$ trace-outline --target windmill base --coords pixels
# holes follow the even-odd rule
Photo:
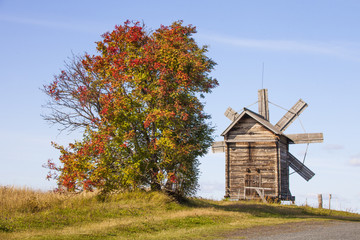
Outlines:
[[[280,196],[282,197],[265,196],[260,194],[256,196],[251,196],[243,197],[245,196],[237,197],[230,197],[229,195],[225,195],[224,198],[229,200],[232,201],[248,200],[252,200],[261,201],[269,203],[276,203],[282,201],[288,201],[295,202],[295,196]]]

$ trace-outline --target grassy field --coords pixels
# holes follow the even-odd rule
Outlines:
[[[237,229],[242,229],[257,226],[269,225],[302,221],[313,221],[334,219],[348,221],[360,221],[360,215],[352,213],[305,207],[247,202],[214,201],[202,199],[190,199],[185,203],[178,203],[166,195],[156,192],[138,192],[113,194],[105,199],[94,193],[72,194],[61,194],[9,187],[0,187],[0,239],[206,239],[221,238],[222,234]]]

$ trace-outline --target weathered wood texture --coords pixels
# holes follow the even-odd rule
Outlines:
[[[276,196],[276,176],[275,172],[277,156],[277,148],[275,142],[268,142],[247,142],[227,143],[228,147],[228,168],[227,173],[229,184],[230,198],[235,199],[243,199],[245,195],[247,199],[255,198],[259,198],[258,194],[255,189],[246,189],[246,193],[244,195],[245,187],[254,187],[267,188],[264,192],[265,196]]]
[[[221,135],[225,141],[213,143],[212,148],[213,152],[225,152],[226,184],[226,197],[233,199],[248,199],[264,197],[279,197],[284,200],[294,200],[289,188],[289,166],[307,181],[313,177],[314,173],[292,155],[289,152],[289,144],[310,143],[323,142],[323,133],[292,134],[286,135],[283,133],[291,124],[305,109],[308,105],[301,99],[283,116],[275,126],[269,122],[268,93],[267,89],[262,89],[258,91],[258,103],[259,114],[256,113],[246,108],[239,114],[230,107],[226,110],[225,114],[232,122],[224,131]]]
[[[288,145],[283,143],[279,143],[280,153],[280,189],[279,193],[283,199],[285,199],[292,196],[289,190],[289,167],[287,159],[288,155]]]
[[[232,121],[234,121],[239,115],[237,112],[230,107],[228,107],[228,108],[225,112],[224,114],[226,117]]]
[[[260,89],[258,92],[258,106],[259,114],[265,118],[263,119],[269,120],[269,114],[268,97],[268,93],[267,89]]]
[[[230,131],[226,134],[227,136],[227,140],[252,141],[273,140],[277,139],[275,134],[274,134],[252,118],[248,116],[244,116],[238,123],[234,125]]]
[[[229,198],[230,196],[230,181],[229,174],[230,170],[229,157],[229,148],[227,143],[225,143],[225,198]]]
[[[225,137],[228,133],[238,122],[246,117],[249,117],[256,121],[258,123],[266,128],[275,134],[280,135],[282,135],[282,133],[277,127],[273,126],[270,122],[266,120],[260,115],[251,111],[251,110],[244,108],[244,110],[236,119],[236,120],[231,123],[225,130],[225,131],[220,135]]]
[[[286,135],[291,141],[288,143],[293,144],[312,143],[322,143],[323,141],[323,133],[306,133],[302,134],[288,134]]]
[[[307,181],[309,181],[315,174],[301,162],[295,157],[290,153],[288,153],[288,158],[289,166],[301,176]]]
[[[279,121],[275,126],[276,127],[281,131],[283,131],[297,118],[299,114],[303,112],[308,105],[301,99],[300,99]]]
[[[217,142],[213,142],[212,145],[212,152],[215,153],[225,152],[225,141],[219,141]]]

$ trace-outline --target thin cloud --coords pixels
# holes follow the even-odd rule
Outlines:
[[[242,38],[237,38],[224,36],[214,35],[209,35],[199,34],[200,37],[213,41],[242,48],[250,48],[271,51],[294,52],[298,52],[312,54],[316,54],[332,56],[345,58],[360,61],[360,57],[352,55],[355,50],[343,43],[336,43],[309,41],[285,40],[254,39]]]
[[[326,150],[333,150],[331,151],[336,150],[340,150],[344,149],[344,146],[339,144],[327,144],[325,145],[324,145],[323,149]]]
[[[6,22],[19,24],[36,26],[41,27],[69,30],[73,31],[77,31],[91,33],[97,33],[99,32],[95,30],[93,23],[86,25],[82,25],[74,23],[64,22],[58,22],[40,19],[27,18],[14,16],[0,15],[0,21],[2,22]]]

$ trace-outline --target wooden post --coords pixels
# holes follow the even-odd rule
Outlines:
[[[277,157],[276,162],[277,160],[275,167],[276,174],[275,185],[276,186],[275,193],[277,197],[281,199],[281,191],[282,193],[281,184],[281,154],[280,145],[280,141],[279,139],[276,143],[277,153]]]
[[[329,194],[329,211],[331,208],[331,202],[332,194]]]
[[[265,120],[269,121],[269,115],[268,98],[268,90],[266,89],[261,89],[259,90],[258,91],[258,106],[259,114],[264,117]]]
[[[318,208],[320,208],[320,210],[323,206],[322,198],[322,194],[318,194]]]
[[[230,198],[230,153],[229,146],[227,142],[225,142],[225,156],[226,160],[225,165],[225,173],[226,183],[225,198]],[[224,139],[227,140],[227,136],[225,136]]]

